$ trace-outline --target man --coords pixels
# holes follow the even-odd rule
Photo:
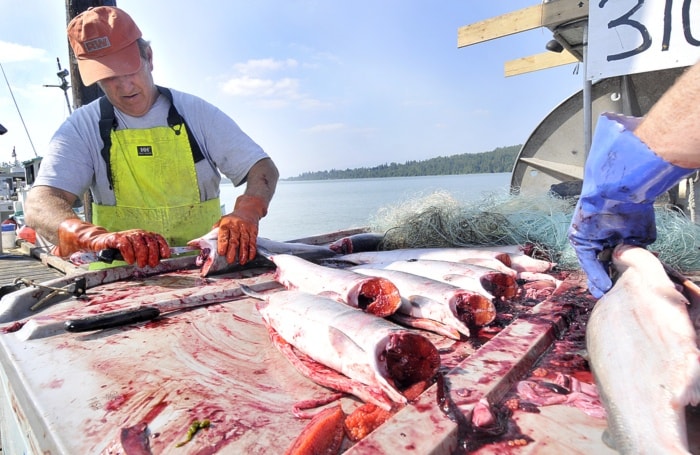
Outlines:
[[[156,86],[152,78],[153,62],[152,49],[128,13],[114,7],[95,7],[77,16],[68,24],[68,37],[78,63],[83,83],[88,86],[96,82],[106,96],[76,110],[60,127],[53,137],[25,205],[25,222],[58,248],[54,253],[64,257],[80,250],[96,251],[107,248],[118,249],[127,263],[154,266],[170,255],[169,246],[180,246],[218,226],[218,254],[226,256],[228,262],[244,264],[255,256],[259,220],[265,216],[278,181],[278,171],[269,156],[241,130],[233,120],[212,105],[194,96]],[[222,217],[219,198],[220,171],[236,185],[246,183],[245,193],[237,198],[232,212]],[[93,197],[93,224],[80,220],[72,209],[73,204],[89,187]]]
[[[653,107],[644,119],[631,118],[613,114],[603,114],[599,120],[585,168],[582,192],[569,229],[569,239],[575,250],[583,270],[587,273],[589,291],[598,299],[613,286],[598,253],[621,243],[646,247],[657,239],[653,204],[655,199],[700,167],[700,63],[696,63],[681,76]]]

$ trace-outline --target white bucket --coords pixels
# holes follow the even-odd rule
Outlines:
[[[2,226],[2,230],[0,248],[7,250],[15,248],[16,244],[16,228],[14,224],[6,224]]]

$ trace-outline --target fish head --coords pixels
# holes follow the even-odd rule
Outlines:
[[[353,253],[353,249],[352,242],[348,237],[344,237],[330,244],[329,248],[336,253],[341,254],[349,254]]]
[[[219,228],[216,227],[206,234],[198,238],[189,241],[186,245],[199,249],[201,254],[196,258],[195,263],[200,268],[200,276],[205,277],[217,272],[225,269],[228,265],[226,258],[218,254],[218,234]]]
[[[642,246],[630,244],[618,244],[612,251],[611,261],[612,265],[611,275],[614,283],[627,269],[644,270],[646,275],[666,278],[667,276],[660,261],[658,259],[658,255]]]

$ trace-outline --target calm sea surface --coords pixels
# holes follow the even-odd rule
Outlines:
[[[494,192],[506,191],[510,182],[510,173],[475,174],[447,176],[404,177],[372,179],[355,179],[312,181],[280,181],[268,214],[260,223],[260,236],[281,241],[321,234],[343,229],[367,226],[369,221],[381,208],[394,206],[406,201],[428,195],[439,190],[448,192],[459,201],[472,201]],[[243,187],[235,188],[229,182],[221,185],[221,201],[226,204],[226,211],[230,211],[237,196],[242,193]]]

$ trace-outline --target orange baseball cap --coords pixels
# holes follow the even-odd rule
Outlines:
[[[140,69],[142,63],[137,42],[142,35],[140,30],[130,16],[122,10],[115,7],[101,6],[88,9],[72,19],[68,26],[67,31],[71,47],[78,61],[78,66],[83,83],[88,86],[102,79],[134,73]]]

